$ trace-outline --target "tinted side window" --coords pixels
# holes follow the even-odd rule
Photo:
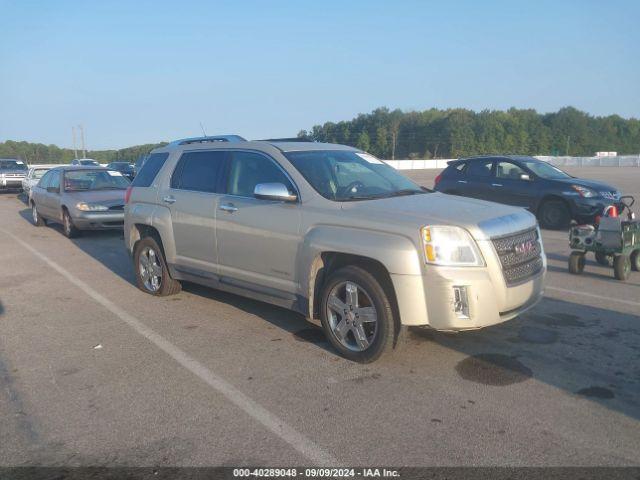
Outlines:
[[[196,152],[187,152],[182,155],[173,173],[171,180],[171,188],[214,193],[218,191],[217,186],[224,163],[226,155],[226,151],[200,151]]]
[[[468,176],[475,177],[490,177],[491,175],[493,160],[483,160],[479,161],[472,161],[467,163],[467,167],[465,171]]]
[[[283,183],[292,194],[294,191],[290,181],[280,168],[270,159],[260,154],[249,152],[233,152],[232,157],[227,186],[227,193],[233,195],[248,197],[253,197],[255,186],[260,183]]]
[[[169,155],[168,153],[156,153],[149,156],[148,160],[144,164],[132,182],[132,186],[137,187],[149,187],[166,161]]]
[[[60,171],[51,171],[52,174],[49,181],[48,186],[48,187],[59,188],[60,186]]]
[[[49,171],[51,172],[48,172],[42,177],[38,183],[38,186],[42,188],[48,188],[51,177],[52,179],[53,171]]]

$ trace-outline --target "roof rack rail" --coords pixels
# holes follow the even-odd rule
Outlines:
[[[238,135],[219,135],[217,136],[208,136],[187,138],[176,140],[168,144],[168,146],[174,146],[192,144],[200,143],[221,142],[244,142],[248,140]]]
[[[257,140],[255,141],[274,142],[312,142],[314,141],[310,138],[306,137],[291,137],[287,138],[277,138],[263,139]]]

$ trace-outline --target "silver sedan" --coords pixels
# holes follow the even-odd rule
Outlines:
[[[120,172],[99,167],[66,166],[52,169],[44,175],[32,189],[30,203],[34,225],[39,226],[44,225],[48,220],[61,223],[66,236],[72,238],[79,235],[82,230],[123,229],[125,193],[130,183]]]

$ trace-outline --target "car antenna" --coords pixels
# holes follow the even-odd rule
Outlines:
[[[206,137],[207,136],[205,130],[205,129],[201,121],[199,123],[204,137]]]

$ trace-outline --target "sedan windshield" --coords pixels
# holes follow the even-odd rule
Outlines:
[[[95,170],[88,169],[84,170],[73,170],[65,172],[64,177],[65,177],[64,186],[65,191],[109,190],[122,190],[127,188],[130,183],[120,172],[111,170]]]
[[[570,175],[556,167],[546,162],[541,161],[537,160],[522,161],[534,174],[542,178],[547,179],[557,179],[572,178]]]
[[[50,169],[45,168],[43,169],[34,169],[32,176],[33,179],[39,179]]]
[[[343,201],[364,200],[425,193],[429,190],[424,189],[399,173],[394,169],[371,155],[362,152],[317,150],[319,151],[304,151],[288,152],[284,154],[287,158],[312,186],[319,193],[326,198],[335,201]]]
[[[26,170],[27,168],[26,164],[20,160],[6,159],[2,159],[0,162],[0,170]]]

